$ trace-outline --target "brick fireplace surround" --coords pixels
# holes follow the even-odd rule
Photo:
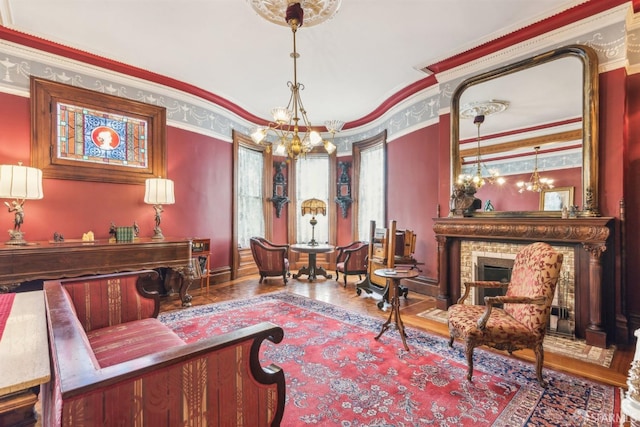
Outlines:
[[[575,337],[586,339],[587,344],[604,347],[609,343],[629,343],[627,319],[622,310],[621,293],[616,284],[613,261],[613,218],[603,217],[576,218],[572,219],[528,217],[479,216],[464,218],[434,218],[434,229],[438,245],[438,285],[437,308],[445,310],[460,297],[462,282],[469,280],[468,247],[473,246],[485,248],[498,247],[509,247],[510,251],[536,241],[547,242],[562,252],[572,251],[572,256],[565,256],[563,269],[574,280]]]

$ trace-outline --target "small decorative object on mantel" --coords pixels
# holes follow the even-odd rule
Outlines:
[[[351,182],[350,177],[348,173],[351,163],[349,162],[339,162],[338,165],[341,170],[340,175],[337,182],[337,195],[335,199],[336,203],[340,206],[342,213],[342,217],[346,219],[349,207],[353,201],[351,195]]]
[[[482,207],[482,202],[474,196],[476,189],[472,182],[457,182],[453,187],[453,192],[450,199],[450,217],[460,217],[469,216],[476,210]]]
[[[569,207],[569,218],[577,218],[578,214],[578,209],[580,208],[576,205],[573,205]]]
[[[61,234],[57,232],[54,232],[53,236],[53,240],[55,243],[59,243],[64,242],[64,236]]]
[[[289,202],[287,191],[287,184],[285,176],[283,170],[287,164],[284,162],[275,162],[274,165],[276,172],[273,179],[273,194],[271,200],[276,210],[276,216],[280,219],[281,212],[284,205]]]
[[[495,210],[495,209],[490,199],[487,199],[486,203],[485,204],[484,210],[488,212],[491,212]]]
[[[83,241],[89,242],[93,242],[95,240],[94,237],[94,233],[91,231],[86,232],[88,233],[83,233],[82,240]]]

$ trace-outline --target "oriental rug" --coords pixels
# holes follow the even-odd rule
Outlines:
[[[275,363],[283,369],[286,379],[286,404],[282,426],[300,426],[307,425],[352,427],[369,426],[583,426],[619,426],[621,389],[548,369],[543,372],[549,384],[547,390],[538,385],[533,364],[480,349],[475,350],[473,383],[466,380],[466,363],[462,344],[458,343],[449,348],[448,339],[411,328],[406,328],[409,351],[404,351],[397,329],[391,328],[378,340],[374,339],[385,320],[348,311],[336,306],[286,292],[276,292],[241,301],[230,301],[163,313],[158,317],[189,343],[263,321],[270,321],[284,328],[284,340],[278,344],[264,342],[260,354],[264,365]]]
[[[545,353],[549,352],[591,363],[606,367],[610,366],[614,356],[616,348],[615,345],[611,345],[607,348],[601,348],[586,344],[586,340],[568,338],[548,332],[545,336],[544,343]],[[420,317],[447,324],[447,311],[435,308],[428,309],[416,315]]]

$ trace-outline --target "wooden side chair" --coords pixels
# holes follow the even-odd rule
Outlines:
[[[262,237],[251,237],[250,244],[252,254],[260,275],[259,283],[262,283],[263,279],[270,276],[282,276],[285,286],[288,281],[289,273],[289,262],[288,258],[289,244],[275,244]]]
[[[515,257],[510,284],[494,281],[466,282],[462,297],[448,309],[448,323],[450,335],[449,345],[452,346],[455,338],[459,338],[465,341],[465,350],[468,366],[467,380],[471,381],[473,373],[473,352],[475,347],[485,345],[501,350],[507,350],[510,354],[514,351],[526,348],[533,349],[536,356],[536,375],[540,385],[546,388],[546,383],[543,379],[542,372],[544,358],[543,345],[552,302],[564,255],[557,252],[547,243],[538,242],[526,246]],[[507,290],[505,296],[488,296],[484,298],[485,305],[473,305],[463,304],[471,287],[490,287],[506,286]],[[503,309],[495,307],[496,304],[505,304]]]
[[[344,287],[347,288],[347,275],[358,275],[360,280],[362,280],[362,275],[367,273],[367,268],[368,242],[356,241],[347,245],[337,247],[338,254],[336,260],[336,280],[339,281],[339,273],[343,274]]]

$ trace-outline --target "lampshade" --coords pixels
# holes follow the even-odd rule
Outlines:
[[[174,184],[172,180],[159,178],[151,178],[146,180],[144,202],[148,204],[158,205],[169,204],[175,204],[174,188]]]
[[[19,165],[0,165],[0,198],[27,199],[43,199],[42,178],[42,171],[36,168]]]
[[[314,198],[303,201],[301,207],[302,216],[310,214],[314,216],[319,214],[326,215],[326,205],[324,201],[317,199]]]

